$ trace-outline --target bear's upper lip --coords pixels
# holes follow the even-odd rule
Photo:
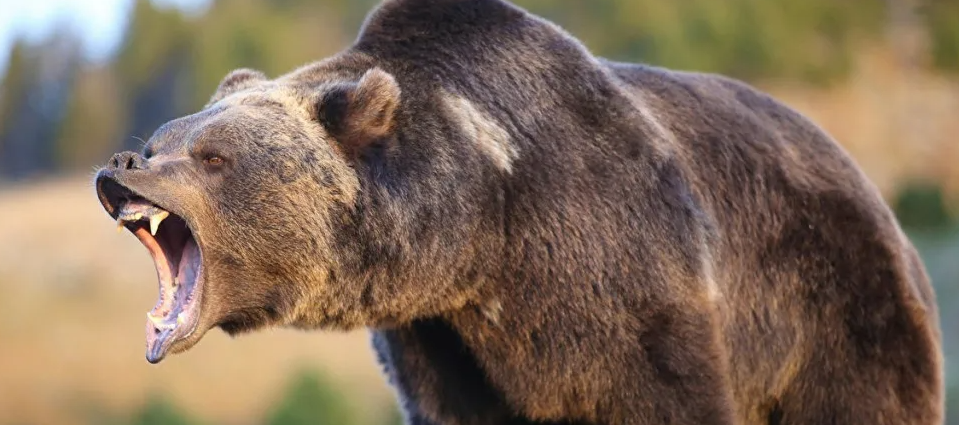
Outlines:
[[[190,227],[184,218],[155,203],[119,182],[114,172],[103,170],[97,177],[96,186],[101,203],[110,215],[117,220],[118,230],[127,229],[141,241],[153,258],[159,283],[159,299],[153,309],[147,313],[146,328],[146,359],[152,363],[157,363],[163,359],[175,343],[192,335],[198,327],[203,289],[202,281],[203,261],[201,248]]]

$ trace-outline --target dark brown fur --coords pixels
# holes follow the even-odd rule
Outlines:
[[[188,219],[203,248],[206,274],[202,331],[218,326],[232,333],[272,325],[333,329],[372,328],[375,348],[412,424],[939,424],[943,413],[942,359],[935,298],[920,259],[875,189],[838,145],[808,120],[764,94],[732,79],[597,59],[559,28],[499,0],[388,0],[370,16],[356,44],[339,55],[271,81],[246,69],[228,76],[206,110],[166,125],[149,141],[145,157],[192,159],[205,148],[226,152],[231,166],[212,175],[190,160],[150,166],[150,173],[117,173],[116,180]],[[175,348],[185,351],[203,336],[201,331]],[[452,97],[473,106],[451,112]],[[474,128],[467,132],[462,116],[473,117]]]

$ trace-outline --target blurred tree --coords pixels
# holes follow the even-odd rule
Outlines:
[[[191,106],[189,100],[193,88],[190,81],[191,71],[186,50],[193,40],[202,33],[193,31],[183,15],[176,8],[160,9],[148,0],[137,0],[133,8],[122,46],[113,67],[124,97],[122,101],[131,112],[123,131],[128,134],[145,139],[161,124],[183,114]],[[122,148],[136,150],[141,143],[135,139],[129,138],[123,141]]]
[[[864,41],[881,33],[885,19],[885,3],[881,0],[865,0],[857,2],[837,2],[833,0],[729,0],[721,2],[710,0],[688,0],[669,2],[654,0],[518,0],[518,3],[561,23],[579,36],[595,53],[622,60],[636,60],[670,67],[721,73],[749,80],[768,78],[794,78],[819,83],[834,82],[848,75],[855,51]]]
[[[26,66],[25,61],[27,60],[25,51],[27,47],[22,40],[16,40],[13,44],[8,56],[6,72],[0,80],[0,134],[4,133],[6,125],[9,125],[7,116],[12,113],[15,108],[17,101],[25,96],[26,86],[25,76]]]
[[[959,0],[924,0],[921,9],[930,35],[932,60],[935,67],[944,70],[959,72]]]
[[[0,83],[0,177],[12,178],[18,174],[17,161],[25,155],[17,151],[23,148],[13,145],[12,136],[6,135],[12,132],[11,128],[15,125],[20,106],[27,97],[27,92],[31,85],[29,78],[30,70],[34,66],[28,58],[27,47],[22,40],[17,40],[13,45],[8,60],[7,70]]]
[[[3,82],[3,97],[0,104],[0,176],[15,179],[24,178],[37,173],[54,171],[54,142],[57,128],[63,116],[67,97],[82,60],[76,37],[66,31],[57,31],[36,46],[31,46],[21,41],[15,43],[7,74]]]
[[[191,99],[191,108],[198,108],[206,102],[221,79],[232,69],[243,67],[258,69],[273,77],[288,72],[297,67],[330,55],[350,42],[350,34],[359,23],[358,19],[349,19],[349,0],[333,0],[321,2],[298,0],[269,1],[265,0],[236,0],[228,2],[221,1],[214,3],[208,13],[193,23],[194,30],[203,35],[192,46],[192,59],[195,65],[195,85],[197,89]]]
[[[116,77],[112,69],[104,67],[95,68],[91,67],[81,71],[77,78],[67,103],[66,111],[55,140],[55,163],[58,169],[71,171],[86,170],[93,164],[101,163],[122,144],[122,134],[126,120],[126,111],[121,102],[121,96],[114,82]]]

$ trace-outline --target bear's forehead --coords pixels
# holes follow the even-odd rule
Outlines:
[[[286,85],[279,84],[272,82],[265,82],[255,86],[233,93],[213,104],[210,108],[219,108],[224,109],[237,106],[270,106],[279,107],[285,110],[292,111],[302,110],[305,112],[307,101],[306,96],[301,91]]]
[[[285,126],[294,126],[301,130],[319,131],[325,135],[319,124],[312,116],[310,91],[304,89],[271,82],[264,83],[229,95],[209,106],[206,110],[215,111],[218,117],[207,122],[214,127],[232,126],[243,127],[267,125],[276,131]]]
[[[261,102],[258,106],[241,106],[215,105],[193,114],[175,119],[160,126],[151,137],[151,144],[163,150],[175,150],[187,148],[193,144],[217,140],[257,140],[267,138],[286,127],[299,125],[294,121],[284,118],[288,113],[276,105],[271,106]]]

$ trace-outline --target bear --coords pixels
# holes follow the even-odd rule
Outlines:
[[[385,0],[368,15],[355,42],[338,54],[272,79],[253,69],[237,69],[225,77],[204,108],[160,126],[140,152],[118,152],[96,173],[95,190],[106,212],[145,245],[155,262],[161,296],[146,320],[146,359],[153,364],[192,348],[213,327],[234,335],[274,326],[333,331],[365,329],[409,425],[552,424],[918,424],[940,424],[943,419],[943,360],[936,296],[919,256],[876,188],[839,144],[808,118],[746,83],[725,76],[602,59],[556,24],[502,0]]]

